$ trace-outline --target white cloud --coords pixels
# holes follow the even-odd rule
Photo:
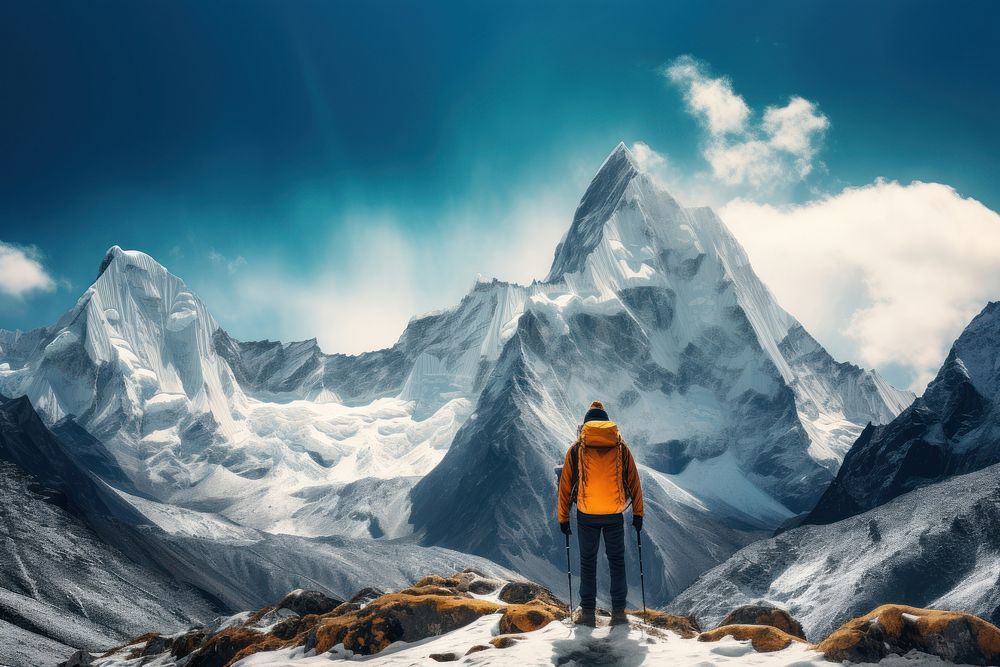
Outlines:
[[[55,282],[43,266],[38,251],[33,247],[23,247],[10,244],[0,241],[0,293],[16,298],[22,298],[33,291],[52,291],[55,287]]]
[[[666,158],[642,141],[633,143],[630,150],[641,171],[648,171],[656,169],[666,164]]]
[[[570,221],[573,202],[549,193],[533,195],[496,212],[481,200],[474,211],[463,209],[448,216],[439,233],[408,235],[396,215],[373,211],[357,211],[339,224],[333,236],[316,240],[329,248],[329,267],[315,274],[303,276],[299,267],[278,264],[270,258],[251,258],[254,271],[241,271],[228,281],[209,280],[198,289],[221,324],[238,336],[241,332],[288,341],[316,337],[325,352],[355,353],[391,346],[399,337],[412,315],[455,306],[472,287],[477,275],[525,284],[544,277],[551,263],[554,249]],[[212,263],[228,267],[228,260],[217,253]],[[494,222],[484,226],[483,217]]]
[[[706,75],[700,62],[689,56],[682,56],[674,61],[664,72],[668,78],[683,89],[685,100],[690,111],[704,122],[711,134],[716,135],[742,132],[750,115],[750,109],[742,97],[734,93],[731,83],[727,78],[713,78]]]
[[[770,191],[783,184],[801,181],[811,172],[829,121],[814,103],[794,95],[785,106],[767,106],[759,121],[754,121],[753,113],[742,97],[734,92],[731,83],[727,78],[710,76],[704,64],[689,56],[681,56],[665,69],[665,76],[682,90],[688,112],[701,122],[708,135],[703,143],[702,154],[710,166],[713,177],[727,186],[749,186],[757,190]]]
[[[214,248],[209,250],[208,257],[211,262],[218,267],[225,268],[230,275],[235,274],[239,269],[248,263],[243,256],[238,255],[234,258],[230,258],[217,251]]]
[[[747,250],[755,269],[783,305],[837,357],[896,372],[896,377],[909,377],[911,389],[920,392],[936,372],[955,338],[988,301],[1000,299],[1000,215],[973,199],[963,197],[946,185],[915,182],[905,187],[896,182],[879,181],[865,187],[851,188],[817,201],[790,207],[777,207],[739,199],[720,209],[720,214]]]

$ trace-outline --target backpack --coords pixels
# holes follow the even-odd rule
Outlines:
[[[617,425],[610,421],[602,422],[592,421],[581,425],[578,429],[578,437],[571,447],[572,454],[569,458],[571,479],[570,506],[577,504],[580,480],[580,462],[586,448],[588,440],[594,443],[600,443],[605,446],[612,445],[617,449],[618,467],[621,472],[620,480],[623,496],[628,499],[628,506],[632,505],[632,494],[625,478],[628,473],[624,464],[624,450],[625,444],[618,430]]]

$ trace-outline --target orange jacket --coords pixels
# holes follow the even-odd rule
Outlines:
[[[567,452],[559,482],[557,516],[560,523],[569,522],[570,505],[575,499],[579,511],[588,514],[617,514],[625,510],[631,497],[633,515],[642,517],[644,510],[642,490],[636,465],[629,449],[622,439],[615,423],[608,421],[588,421],[582,426],[579,439]]]

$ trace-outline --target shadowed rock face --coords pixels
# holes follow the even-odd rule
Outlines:
[[[921,397],[895,419],[884,426],[868,426],[847,454],[835,479],[806,519],[806,523],[827,524],[868,510],[916,488],[1000,462],[1000,343],[1000,302],[989,303],[971,322],[956,341],[938,374]]]
[[[974,616],[957,612],[930,610],[898,605],[884,605],[865,615],[847,623],[823,640],[817,647],[828,659],[839,661],[844,660],[852,662],[877,662],[893,652],[902,656],[913,649],[956,663],[980,665],[1000,665],[1000,629]]]

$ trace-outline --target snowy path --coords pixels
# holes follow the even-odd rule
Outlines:
[[[628,667],[638,665],[696,665],[700,667],[715,665],[759,665],[792,667],[829,666],[834,664],[804,645],[795,644],[782,651],[771,653],[756,653],[749,643],[727,638],[718,642],[700,642],[694,639],[684,639],[672,632],[646,627],[634,622],[629,628],[604,626],[594,629],[554,622],[538,631],[521,635],[522,639],[505,649],[491,648],[465,656],[468,650],[475,645],[486,645],[496,634],[500,614],[484,617],[469,625],[450,633],[411,644],[399,643],[374,656],[366,657],[333,652],[318,656],[304,656],[301,648],[256,654],[236,664],[240,667],[254,667],[286,665],[297,667],[328,665],[349,661],[373,665],[402,666],[437,664],[429,655],[454,653],[462,665],[510,665],[520,667],[532,665],[599,666]]]

